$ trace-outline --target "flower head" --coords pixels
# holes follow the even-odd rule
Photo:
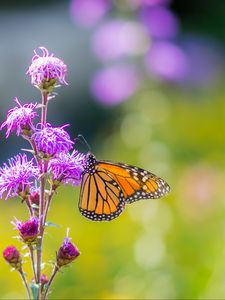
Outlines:
[[[59,268],[68,264],[75,260],[80,254],[79,250],[78,249],[75,245],[70,242],[71,239],[67,236],[64,240],[63,244],[62,245],[58,251],[57,256],[57,265]]]
[[[32,135],[32,139],[35,141],[39,155],[40,155],[44,158],[48,158],[53,156],[62,152],[67,152],[71,149],[74,142],[71,141],[70,138],[69,134],[63,129],[69,125],[65,125],[60,127],[53,127],[49,124],[46,124],[46,126],[40,129],[36,129],[36,132]]]
[[[67,84],[65,77],[67,73],[67,67],[62,60],[56,57],[52,54],[49,54],[48,50],[44,47],[40,47],[38,48],[42,51],[42,55],[36,54],[38,53],[34,50],[35,55],[33,56],[31,65],[29,67],[26,73],[26,74],[30,75],[32,84],[35,85],[44,90],[51,91],[53,91],[48,89],[50,88],[54,88],[56,84],[56,83]]]
[[[15,246],[10,246],[6,248],[5,249],[3,252],[3,256],[6,261],[14,268],[18,270],[21,270],[21,264],[22,262],[21,257],[19,252]]]
[[[23,241],[29,245],[33,244],[38,241],[37,240],[39,224],[39,219],[35,217],[31,217],[28,221],[23,222],[19,220],[16,219],[16,222],[12,222],[13,226],[14,224],[17,230],[18,229],[21,237]]]
[[[35,109],[37,104],[29,103],[30,104],[21,105],[21,104],[17,98],[13,99],[19,105],[9,110],[8,112],[6,121],[1,125],[0,130],[4,128],[5,127],[7,127],[6,136],[7,139],[11,133],[15,130],[18,137],[20,134],[25,135],[29,135],[32,131],[34,128],[33,124],[33,120],[37,115],[37,113],[33,110]]]
[[[78,185],[80,184],[81,176],[83,169],[84,160],[85,156],[77,151],[75,149],[71,154],[67,153],[61,153],[50,161],[49,168],[53,175],[53,181],[56,186],[60,184],[61,182],[66,184],[70,183],[73,185]]]
[[[0,167],[0,195],[1,199],[4,195],[5,199],[11,197],[20,196],[26,198],[29,192],[29,190],[33,182],[34,178],[38,176],[38,172],[37,168],[33,165],[33,159],[29,161],[26,155],[19,154],[12,158],[8,160],[8,166],[5,162],[3,166],[4,167]]]

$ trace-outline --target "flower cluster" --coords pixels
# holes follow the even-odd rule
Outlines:
[[[3,253],[4,259],[16,270],[20,273],[29,298],[46,300],[48,296],[49,288],[56,274],[60,268],[71,263],[80,253],[75,245],[71,243],[68,234],[64,242],[58,251],[51,277],[49,279],[42,271],[43,262],[42,257],[44,233],[47,227],[51,222],[47,222],[48,212],[57,188],[62,184],[70,184],[74,186],[79,185],[81,180],[83,169],[85,156],[74,149],[74,143],[65,129],[69,124],[59,127],[55,127],[47,122],[47,107],[52,96],[51,94],[57,83],[67,84],[65,78],[67,71],[67,67],[62,60],[50,54],[46,48],[40,47],[43,56],[39,56],[36,51],[31,64],[26,73],[31,76],[31,83],[39,88],[41,92],[42,103],[38,105],[37,103],[27,103],[22,105],[16,97],[15,100],[17,106],[9,110],[6,119],[1,126],[0,130],[6,128],[6,139],[14,130],[18,136],[22,136],[30,145],[30,149],[25,149],[34,156],[30,158],[25,154],[19,154],[8,160],[8,164],[4,163],[0,170],[0,198],[5,198],[20,197],[22,201],[28,208],[29,216],[26,221],[21,221],[17,219],[12,223],[19,234],[19,240],[26,245],[30,252],[30,256],[33,273],[33,278],[29,287],[23,268],[24,262],[20,253],[15,246],[10,246],[5,249]],[[36,111],[38,107],[41,111],[41,115],[40,120],[36,121],[39,116]]]
[[[75,24],[83,27],[87,30],[91,30],[90,41],[91,49],[94,55],[102,64],[97,72],[95,72],[91,81],[90,89],[95,99],[104,105],[109,106],[116,105],[127,99],[136,93],[136,91],[146,84],[151,80],[151,84],[165,82],[186,85],[189,87],[205,86],[209,83],[219,79],[221,72],[221,63],[223,59],[217,42],[210,39],[197,36],[192,33],[181,35],[181,28],[179,19],[171,6],[172,0],[125,0],[121,1],[105,0],[70,0],[70,15],[72,20]],[[116,73],[115,77],[109,85],[109,74]],[[124,77],[124,68],[126,68],[127,76]],[[133,74],[135,68],[136,69],[135,82]]]

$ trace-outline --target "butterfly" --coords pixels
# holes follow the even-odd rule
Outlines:
[[[170,189],[169,185],[164,180],[153,174],[143,169],[130,165],[102,160],[97,160],[95,156],[89,151],[85,159],[84,170],[82,174],[82,178],[79,205],[79,210],[83,216],[93,221],[109,221],[114,219],[120,215],[124,209],[126,204],[129,204],[142,199],[157,199],[169,193]]]

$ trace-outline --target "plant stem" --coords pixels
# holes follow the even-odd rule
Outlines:
[[[33,274],[35,279],[35,283],[38,283],[38,280],[35,266],[34,255],[34,250],[32,245],[29,246],[31,260],[32,264]]]
[[[44,127],[46,125],[47,113],[48,97],[48,92],[43,92],[42,95],[42,112],[41,119],[41,123]]]
[[[44,207],[45,199],[45,188],[46,180],[43,176],[41,179],[40,186],[40,195],[39,214],[40,221],[39,232],[39,237],[37,247],[37,278],[39,284],[40,282],[41,273],[42,255],[42,245],[44,229],[43,218]]]
[[[31,296],[30,290],[27,283],[25,276],[21,268],[19,271],[19,272],[21,276],[21,277],[26,289],[28,297],[28,299],[32,299]]]
[[[52,283],[54,278],[59,270],[59,267],[55,265],[55,266],[52,273],[51,277],[48,283],[45,291],[43,295],[43,300],[46,300],[48,295],[49,289]]]
[[[29,211],[30,215],[31,218],[33,215],[33,211],[28,199],[25,200],[25,201]]]
[[[55,191],[55,190],[52,189],[52,185],[49,192],[49,194],[46,204],[43,216],[43,226],[45,226],[46,221],[48,212],[49,210],[50,204]]]
[[[44,222],[43,218],[44,216],[45,200],[45,196],[46,176],[45,178],[47,166],[44,160],[39,161],[39,163],[41,167],[41,173],[42,173],[40,181],[40,193],[39,214],[40,221],[39,232],[39,237],[37,247],[37,281],[39,285],[40,283],[41,274],[42,256],[42,247],[44,231]],[[41,125],[43,128],[46,124],[47,114],[48,96],[48,92],[43,92],[42,95],[42,99],[41,120]],[[39,297],[41,297],[41,292],[39,288]]]

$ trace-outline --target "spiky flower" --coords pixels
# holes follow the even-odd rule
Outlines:
[[[37,128],[35,132],[32,136],[32,138],[36,144],[39,155],[40,156],[47,159],[62,152],[67,152],[71,149],[74,142],[71,141],[70,138],[69,134],[63,129],[68,126],[68,124],[60,127],[53,127],[49,124],[46,124],[46,126],[40,129]]]
[[[19,252],[15,246],[10,246],[6,248],[5,249],[3,252],[3,256],[6,261],[14,268],[18,270],[21,270],[22,262],[22,260]]]
[[[7,129],[6,134],[6,138],[8,138],[11,133],[15,130],[18,137],[21,134],[25,136],[29,136],[32,132],[34,130],[33,119],[38,116],[36,112],[34,111],[37,105],[35,102],[35,104],[31,103],[23,105],[21,104],[17,98],[13,100],[19,105],[9,110],[5,122],[1,125],[0,130],[2,130],[5,126]]]
[[[50,161],[49,166],[50,171],[52,174],[53,186],[57,187],[59,185],[62,183],[67,184],[78,185],[80,184],[81,176],[83,169],[84,160],[85,156],[77,151],[75,149],[71,154],[67,153],[61,153]]]
[[[36,167],[35,167],[33,163],[33,159],[29,161],[25,154],[19,154],[14,157],[8,160],[8,166],[5,162],[1,168],[0,166],[0,198],[8,199],[10,197],[21,196],[24,200],[28,196],[30,188],[34,180],[38,175],[38,171]]]
[[[29,245],[34,244],[37,242],[39,223],[39,219],[35,217],[31,217],[28,221],[23,222],[19,220],[16,219],[16,221],[11,223],[19,230],[19,231],[22,241]]]
[[[31,65],[29,67],[26,73],[26,74],[30,75],[32,84],[39,87],[41,90],[45,90],[49,92],[51,92],[54,88],[57,83],[59,83],[67,85],[67,83],[65,79],[65,77],[67,73],[67,65],[60,59],[56,57],[52,54],[49,54],[48,50],[44,47],[40,47],[38,48],[42,51],[42,55],[40,55],[34,50],[35,55],[33,56]]]
[[[64,240],[63,244],[62,245],[58,251],[57,256],[57,267],[59,268],[68,264],[75,260],[80,254],[79,250],[78,249],[74,244],[69,241],[72,239],[67,236]]]

